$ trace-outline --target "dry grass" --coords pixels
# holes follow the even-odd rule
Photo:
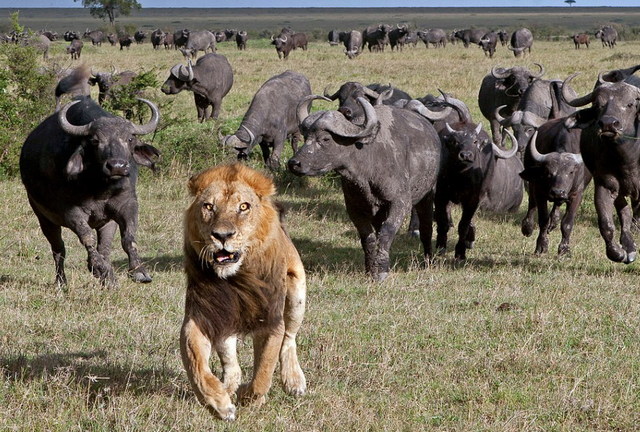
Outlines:
[[[118,270],[120,289],[102,290],[86,269],[86,254],[75,237],[66,230],[69,291],[63,293],[53,286],[54,272],[49,248],[30,209],[19,181],[2,182],[0,244],[4,256],[0,270],[0,430],[102,431],[149,430],[269,430],[606,431],[634,431],[640,427],[638,268],[608,262],[595,223],[591,192],[584,201],[574,232],[572,258],[559,260],[553,255],[533,257],[534,239],[521,237],[518,226],[522,214],[503,216],[481,215],[477,218],[478,239],[465,264],[454,265],[451,251],[428,268],[422,268],[419,242],[402,232],[393,246],[394,273],[383,284],[372,283],[363,273],[362,254],[355,231],[345,214],[341,193],[330,179],[294,180],[284,172],[276,174],[282,201],[289,207],[288,226],[308,271],[309,296],[307,316],[300,335],[300,358],[309,382],[309,394],[298,400],[284,395],[277,379],[263,408],[240,408],[238,422],[226,426],[213,419],[195,400],[181,366],[178,343],[184,293],[181,263],[181,223],[190,166],[166,160],[159,174],[142,176],[139,186],[140,215],[139,246],[155,278],[151,285],[137,285],[125,279],[126,255],[116,246],[113,259]],[[316,93],[347,80],[392,83],[417,96],[442,88],[467,102],[475,119],[481,119],[476,100],[480,81],[493,65],[544,63],[549,78],[563,78],[578,70],[584,73],[573,81],[581,95],[592,86],[598,71],[637,64],[639,43],[623,43],[614,52],[598,47],[577,51],[567,43],[538,42],[531,57],[516,60],[504,48],[490,61],[479,49],[456,47],[428,51],[421,47],[401,53],[366,54],[349,62],[339,49],[315,42],[307,52],[293,51],[288,62],[281,62],[266,41],[251,41],[245,54],[223,44],[218,51],[230,58],[236,83],[225,101],[220,121],[197,126],[191,94],[168,97],[155,90],[149,96],[160,103],[176,100],[163,119],[176,118],[178,122],[158,133],[152,143],[164,150],[195,130],[203,135],[213,163],[231,156],[216,151],[218,126],[228,128],[243,115],[255,90],[269,77],[290,67],[308,76]],[[123,52],[110,47],[87,47],[82,58],[95,69],[155,69],[161,82],[181,55],[173,51],[153,52],[148,43]],[[240,349],[246,376],[250,375],[250,338]],[[63,43],[54,47],[54,59],[63,62]],[[560,235],[554,232],[550,249],[555,249]],[[260,166],[257,156],[250,163]]]

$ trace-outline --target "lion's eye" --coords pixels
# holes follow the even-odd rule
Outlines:
[[[249,210],[251,206],[249,203],[245,202],[241,204],[240,203],[239,209],[241,212],[245,212]]]
[[[209,203],[204,203],[203,206],[204,209],[208,211],[213,211],[213,204]]]

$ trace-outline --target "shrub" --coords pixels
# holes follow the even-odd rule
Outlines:
[[[37,67],[38,59],[41,55],[34,47],[11,44],[5,44],[0,46],[0,62],[6,66],[0,69],[0,178],[4,179],[18,175],[19,171],[19,155],[22,144],[27,135],[51,112],[54,105],[53,96],[53,89],[57,78],[52,71],[42,70]]]

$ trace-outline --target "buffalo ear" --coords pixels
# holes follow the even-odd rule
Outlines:
[[[567,117],[564,121],[564,126],[568,129],[584,129],[592,125],[597,119],[597,112],[594,107],[590,107],[585,109],[579,110]]]
[[[65,172],[69,179],[74,179],[84,170],[83,157],[84,151],[82,146],[79,146],[74,152],[69,159],[65,168]]]
[[[158,160],[160,156],[160,151],[153,146],[148,144],[143,144],[135,147],[133,152],[133,156],[134,160],[137,164],[151,168],[153,170],[155,170],[155,164]]]
[[[526,168],[521,172],[519,174],[522,179],[526,181],[532,182],[539,178],[541,174],[541,167],[528,167],[530,168]]]

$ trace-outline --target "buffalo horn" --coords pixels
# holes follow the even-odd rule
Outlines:
[[[538,131],[536,130],[531,138],[530,142],[529,143],[529,153],[534,161],[538,163],[544,163],[547,158],[547,155],[539,153],[536,146]]]
[[[507,129],[503,129],[503,130],[511,141],[512,148],[509,150],[504,150],[492,142],[492,148],[494,153],[498,158],[503,159],[507,159],[512,157],[516,154],[518,150],[518,146],[517,141],[515,137],[511,131]],[[506,140],[506,138],[503,138],[502,145]]]
[[[448,132],[448,133],[453,134],[455,131],[449,124],[448,122],[445,122],[445,126]]]
[[[69,108],[75,104],[80,102],[80,100],[75,100],[63,106],[58,115],[59,124],[63,130],[67,133],[71,135],[78,136],[85,136],[89,134],[91,127],[91,123],[84,125],[73,125],[67,120],[66,114]]]
[[[282,36],[284,37],[278,38],[283,42],[281,43],[286,43],[287,39],[287,36]]]
[[[605,73],[602,77],[604,81],[609,82],[619,82],[623,81],[627,78],[632,75],[638,70],[640,69],[640,65],[637,65],[626,69],[622,69],[610,71]]]
[[[250,146],[254,143],[255,139],[255,135],[243,124],[242,123],[240,127],[244,129],[248,134],[250,138],[249,144]]]
[[[438,89],[442,96],[445,102],[455,108],[458,113],[460,117],[462,122],[467,123],[471,123],[471,115],[469,110],[467,106],[460,100],[451,97],[445,93],[440,89]]]
[[[328,90],[329,86],[326,86],[324,90],[324,97],[328,98],[332,101],[335,101],[339,94],[339,90],[334,93],[333,95],[329,95]]]
[[[431,121],[435,121],[442,120],[449,116],[452,110],[452,107],[446,107],[441,111],[433,111],[429,109],[423,104],[417,100],[411,100],[405,108],[410,109],[420,114],[424,117]]]
[[[377,115],[374,108],[366,98],[358,97],[356,100],[362,107],[364,111],[365,123],[363,126],[359,126],[349,121],[341,114],[339,114],[340,121],[334,121],[327,125],[330,131],[345,138],[362,138],[371,135],[378,123]]]
[[[192,62],[190,58],[188,60],[188,81],[192,81],[194,78],[194,74],[192,64]]]
[[[573,98],[566,89],[568,88],[568,84],[573,78],[580,73],[574,73],[564,80],[561,88],[562,96],[569,105],[575,107],[580,107],[588,104],[592,102],[594,97],[593,92],[590,93],[582,97]]]
[[[495,66],[491,69],[491,73],[494,78],[499,79],[506,79],[511,73],[510,69],[507,69],[499,68]],[[502,72],[499,71],[501,70]]]
[[[271,41],[274,41],[275,40],[275,36],[273,34],[271,37]]]
[[[363,86],[363,90],[366,96],[367,96],[373,100],[377,100],[380,96],[381,95],[377,92],[365,86]]]
[[[474,131],[475,135],[477,135],[481,132],[482,128],[482,123],[478,123],[478,125],[477,125],[475,130]]]
[[[309,103],[314,100],[321,99],[330,102],[334,100],[326,96],[318,95],[308,95],[298,102],[297,109],[297,115],[298,123],[301,124],[306,118],[309,114]]]
[[[535,65],[539,67],[540,70],[538,74],[537,75],[531,74],[533,78],[539,78],[543,76],[545,72],[545,70],[542,64],[536,63],[534,63]]]
[[[148,105],[152,112],[152,116],[149,122],[145,124],[141,125],[133,124],[133,129],[132,134],[137,135],[143,135],[151,133],[155,130],[158,124],[160,117],[159,111],[156,105],[150,101],[146,99],[140,98],[136,99]]]

